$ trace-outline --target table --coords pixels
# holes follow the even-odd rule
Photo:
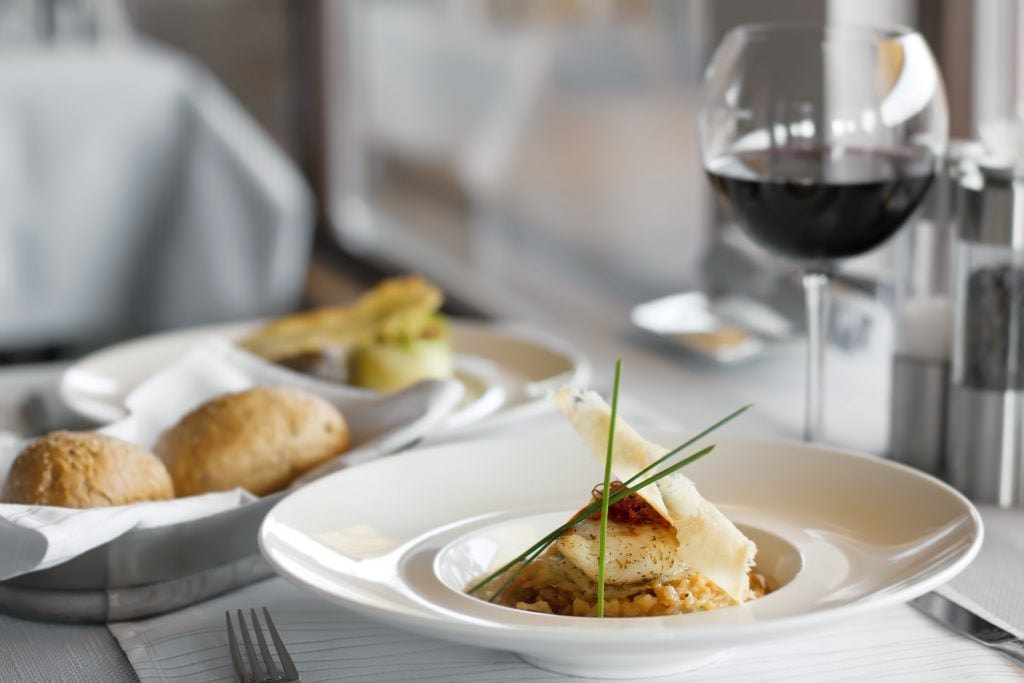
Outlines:
[[[777,646],[756,646],[721,665],[700,673],[701,680],[829,680],[898,679],[905,681],[964,680],[1017,680],[1023,671],[997,653],[947,632],[904,605],[865,617],[784,648]],[[329,605],[319,605],[319,618],[337,619],[341,626],[354,624],[362,642],[359,667],[345,653],[352,650],[329,643],[305,655],[322,663],[305,680],[331,680],[344,675],[351,680],[406,681],[413,673],[438,681],[537,681],[570,680],[526,666],[509,654],[447,644],[358,620],[353,614]],[[0,681],[82,680],[131,681],[139,680],[123,652],[106,627],[38,624],[0,616]],[[636,395],[654,396],[660,410],[683,418],[698,395],[702,413],[736,402],[731,393],[739,378],[716,378],[709,368],[695,372],[640,344],[631,344],[625,358],[627,384]],[[64,366],[58,364],[0,369],[0,428],[25,429],[17,408],[31,391],[51,390]],[[770,415],[752,419],[740,432],[784,435],[794,427]],[[784,372],[801,357],[796,350],[792,357],[781,356],[756,373]],[[211,607],[247,605],[248,592],[217,597]],[[611,337],[603,348],[586,348],[594,358],[606,355],[622,340]],[[159,661],[141,671],[144,680],[161,672]],[[259,590],[258,584],[241,591]],[[192,675],[177,680],[192,680]]]

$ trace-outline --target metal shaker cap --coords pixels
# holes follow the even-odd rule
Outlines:
[[[986,148],[979,140],[953,139],[948,141],[944,154],[938,161],[933,182],[920,207],[920,216],[934,223],[937,221],[943,229],[952,226],[955,215],[957,189],[963,166],[968,162],[985,154]]]
[[[958,210],[959,237],[964,241],[1009,247],[1015,250],[1024,249],[1024,174],[1011,167],[986,163],[984,159],[964,162],[960,169],[957,204]]]

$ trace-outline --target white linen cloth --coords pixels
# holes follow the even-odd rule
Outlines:
[[[345,458],[359,458],[357,451],[369,453],[372,448],[386,448],[392,439],[398,447],[418,437],[448,414],[462,396],[461,386],[454,382],[443,383],[454,391],[403,393],[380,396],[346,386],[314,380],[262,361],[219,339],[209,339],[140,385],[127,399],[130,416],[99,430],[151,449],[159,434],[195,406],[222,393],[241,390],[259,384],[286,384],[310,391],[340,407],[349,418],[354,447]],[[152,528],[189,521],[248,503],[255,497],[241,489],[158,502],[81,510],[53,507],[0,504],[0,580],[59,565],[134,529]],[[21,443],[0,444],[0,486],[21,447]],[[426,405],[411,405],[421,399]],[[393,402],[389,408],[382,403]]]
[[[268,315],[292,308],[300,295],[311,246],[314,202],[305,181],[277,146],[204,68],[182,55],[140,42],[115,45],[54,47],[43,50],[7,49],[0,51],[0,161],[0,311],[0,349],[44,344],[86,344],[102,342],[149,330]]]

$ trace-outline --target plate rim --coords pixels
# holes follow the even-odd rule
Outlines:
[[[630,638],[659,641],[671,641],[683,638],[702,647],[716,647],[723,641],[753,635],[774,639],[819,624],[827,624],[857,616],[896,604],[903,604],[945,583],[957,575],[973,561],[979,552],[985,536],[983,520],[974,504],[951,485],[916,469],[890,459],[854,450],[777,438],[724,436],[720,439],[739,444],[769,444],[776,447],[825,450],[836,456],[854,458],[880,467],[902,471],[951,495],[967,515],[973,536],[971,544],[950,564],[909,585],[873,596],[869,599],[849,602],[838,606],[742,624],[708,624],[699,629],[643,628],[615,629],[616,619],[606,620],[608,628],[572,629],[564,620],[577,618],[554,615],[537,615],[560,620],[560,625],[547,626],[532,624],[527,628],[516,624],[502,625],[487,621],[461,620],[447,617],[441,612],[410,613],[380,608],[343,597],[306,582],[293,574],[275,559],[275,549],[268,546],[268,528],[276,510],[291,498],[304,494],[302,489],[292,492],[274,505],[262,522],[257,537],[260,550],[277,574],[304,590],[313,592],[335,603],[394,625],[416,627],[425,631],[443,625],[445,634],[461,635],[467,642],[493,646],[494,640],[513,633],[517,642],[525,644],[543,644],[553,637],[564,643],[593,644],[606,638]],[[504,442],[509,438],[495,437],[438,445],[404,453],[394,457],[417,457],[428,451],[442,451],[452,447],[483,446],[489,441]],[[660,623],[687,615],[650,617]],[[345,476],[343,471],[320,480],[321,485],[327,485],[331,478]],[[542,437],[540,433],[512,438],[525,441]],[[652,431],[652,436],[686,432]],[[489,635],[484,638],[473,638],[484,629]]]

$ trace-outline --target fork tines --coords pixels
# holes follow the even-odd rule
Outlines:
[[[234,669],[239,680],[243,683],[268,683],[278,681],[299,681],[298,673],[293,661],[289,655],[266,607],[262,607],[267,629],[273,642],[283,673],[279,671],[271,654],[255,609],[250,609],[252,626],[259,649],[259,660],[250,634],[250,629],[242,610],[237,610],[238,627],[245,650],[245,657],[243,657],[229,611],[225,612],[230,652]],[[247,660],[248,667],[244,666]]]

